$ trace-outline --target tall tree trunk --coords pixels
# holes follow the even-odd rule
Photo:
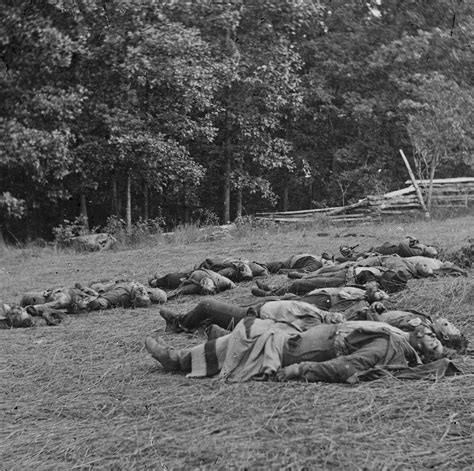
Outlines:
[[[282,210],[283,212],[288,211],[288,205],[289,185],[289,180],[288,178],[284,178],[284,182],[282,200]]]
[[[117,216],[122,217],[123,215],[123,199],[119,197],[117,200]]]
[[[84,192],[81,192],[80,197],[80,215],[83,221],[84,228],[88,233],[89,231],[89,225],[87,209],[87,203],[86,196]]]
[[[145,220],[149,219],[149,188],[148,183],[144,183],[144,188],[143,192],[144,196],[144,201],[143,216]]]
[[[236,201],[236,218],[240,218],[242,217],[243,205],[243,192],[242,188],[239,187],[237,190]]]
[[[191,218],[190,209],[191,211],[188,193],[186,184],[183,184],[183,211],[182,209],[183,219],[184,223],[187,224],[190,222]]]
[[[119,213],[119,203],[118,199],[117,182],[117,176],[115,172],[114,171],[112,178],[111,187],[112,193],[111,197],[112,215],[118,215]]]
[[[127,173],[126,197],[126,225],[127,231],[130,235],[132,229],[131,206],[131,172],[130,169]]]
[[[243,207],[243,190],[241,186],[241,182],[237,182],[238,184],[236,196],[236,218],[240,218],[242,217]],[[243,175],[243,159],[239,158],[238,165],[239,175],[242,179]]]
[[[229,116],[228,111],[230,107],[229,98],[227,98],[224,122],[225,129],[224,140],[224,157],[225,161],[224,176],[224,180],[223,197],[224,201],[223,214],[223,224],[226,224],[230,222],[230,202],[231,180],[231,141],[229,125]],[[230,30],[227,28],[226,35],[226,39],[228,46],[230,43]]]
[[[229,139],[226,139],[225,148],[225,160],[224,183],[224,202],[223,223],[226,224],[230,222],[230,199],[231,177],[231,159],[229,145]]]

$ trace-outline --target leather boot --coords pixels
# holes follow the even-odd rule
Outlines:
[[[179,352],[159,342],[151,337],[147,337],[145,343],[145,347],[152,357],[160,362],[165,370],[170,371],[180,371],[181,369],[180,363],[181,357]]]
[[[271,294],[269,292],[264,290],[257,287],[253,287],[251,290],[252,295],[259,297],[264,297]]]
[[[167,308],[161,306],[160,310],[160,314],[166,322],[165,332],[169,332],[178,333],[183,332],[184,329],[180,326],[179,320],[182,316]]]

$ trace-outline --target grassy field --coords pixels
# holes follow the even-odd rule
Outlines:
[[[294,382],[226,384],[216,379],[187,379],[182,375],[165,373],[143,348],[146,335],[158,335],[179,348],[201,343],[204,334],[166,334],[158,305],[147,309],[126,310],[121,309],[72,315],[61,326],[0,331],[0,380],[2,388],[0,403],[0,468],[7,470],[46,469],[284,469],[404,470],[409,469],[473,469],[472,430],[474,359],[468,355],[456,361],[466,374],[437,381],[400,381],[392,378],[353,386]],[[242,229],[221,240],[193,242],[194,235],[185,231],[167,239],[160,237],[146,246],[94,254],[57,252],[50,248],[7,249],[0,256],[0,297],[16,302],[24,291],[109,278],[127,277],[145,282],[150,275],[189,268],[207,257],[234,256],[260,261],[278,260],[297,252],[337,253],[339,246],[360,244],[361,248],[410,235],[441,247],[458,247],[474,233],[474,216],[439,221],[398,223],[352,227],[319,225],[297,229]],[[390,306],[415,308],[431,314],[442,313],[466,331],[473,347],[474,275],[468,277],[410,281],[408,289],[390,299]],[[252,300],[249,282],[217,296],[240,304]],[[168,303],[170,307],[184,313],[195,305],[199,297],[189,296]]]

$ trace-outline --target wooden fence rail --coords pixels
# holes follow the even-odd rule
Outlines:
[[[416,213],[422,210],[414,185],[405,188],[380,195],[369,195],[353,204],[344,206],[282,212],[264,212],[256,214],[256,218],[262,220],[269,220],[280,223],[291,222],[312,222],[321,217],[325,217],[332,222],[359,223],[377,220],[383,215],[396,215]],[[437,179],[433,180],[432,199],[433,205],[439,206],[466,207],[470,204],[474,204],[474,177],[462,177],[461,178]],[[426,198],[428,182],[424,180],[416,180],[424,197]]]

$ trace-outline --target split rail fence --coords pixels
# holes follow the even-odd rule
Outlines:
[[[359,223],[380,220],[382,216],[389,216],[418,213],[422,212],[422,207],[416,193],[416,188],[412,184],[405,188],[380,195],[370,195],[351,205],[327,208],[280,212],[263,212],[255,214],[258,220],[269,220],[281,223],[313,222],[322,215],[335,223]],[[470,204],[474,204],[474,177],[459,177],[461,178],[439,179],[433,180],[432,197],[433,206],[458,208],[463,207],[467,208]],[[425,202],[427,198],[429,180],[416,180]],[[405,184],[411,184],[409,179]]]

